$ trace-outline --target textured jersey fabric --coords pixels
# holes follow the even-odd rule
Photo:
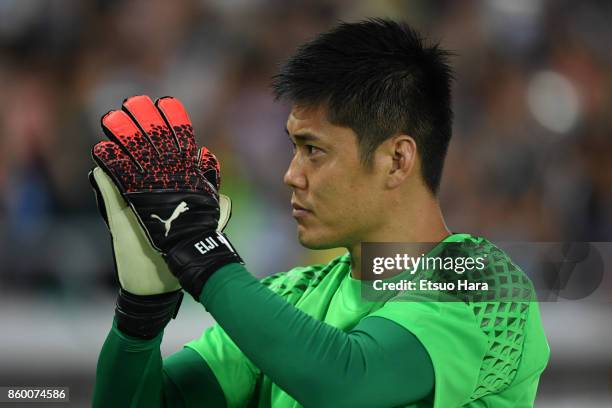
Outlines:
[[[526,299],[508,297],[505,301],[499,292],[492,297],[450,302],[417,301],[402,299],[403,293],[385,303],[364,301],[361,295],[361,283],[350,276],[350,259],[348,254],[337,258],[328,264],[297,268],[265,278],[262,283],[296,307],[314,318],[345,331],[351,330],[365,317],[380,317],[394,322],[411,332],[427,350],[435,371],[435,391],[431,396],[409,407],[457,407],[466,406],[525,407],[533,405],[539,377],[548,362],[549,351],[531,284],[522,271],[500,250],[485,239],[463,234],[454,234],[442,242],[455,242],[446,255],[455,256],[477,256],[487,253],[488,261],[485,270],[478,272],[489,280],[496,282],[495,291],[505,291],[510,287],[528,291]],[[215,325],[196,340],[185,345],[201,355],[215,375],[224,393],[228,407],[248,406],[284,408],[301,406],[292,397],[275,384],[246,357],[220,326]]]

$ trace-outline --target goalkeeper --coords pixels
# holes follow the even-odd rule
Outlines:
[[[437,46],[429,46],[407,25],[385,20],[370,20],[358,23],[344,23],[299,48],[274,79],[275,96],[294,104],[286,125],[295,153],[283,180],[293,191],[291,202],[300,243],[311,249],[345,247],[348,253],[324,265],[300,267],[259,280],[252,276],[222,229],[228,217],[229,201],[218,194],[220,183],[219,163],[207,148],[197,148],[187,112],[176,98],[163,98],[154,103],[146,96],[129,97],[120,109],[103,116],[102,126],[109,140],[98,143],[92,151],[98,167],[91,174],[101,212],[111,232],[120,288],[112,327],[99,356],[93,405],[119,407],[456,407],[463,406],[532,407],[539,379],[548,361],[549,351],[536,302],[400,302],[367,302],[360,296],[360,242],[438,242],[459,246],[456,256],[489,256],[486,274],[503,270],[532,287],[507,256],[484,238],[448,232],[436,197],[451,133],[450,71],[446,53]],[[165,325],[177,314],[183,290],[200,303],[215,319],[217,324],[164,360],[159,351]]]

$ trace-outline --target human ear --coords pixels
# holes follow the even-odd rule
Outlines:
[[[401,185],[413,172],[417,158],[417,147],[413,138],[405,134],[400,134],[390,139],[389,152],[391,154],[392,164],[387,177],[387,186],[390,188],[395,188]]]

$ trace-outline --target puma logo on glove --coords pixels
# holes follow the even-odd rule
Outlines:
[[[189,208],[186,202],[182,201],[175,209],[170,217],[166,220],[162,219],[161,217],[156,214],[151,214],[151,218],[156,219],[163,223],[165,227],[165,237],[167,237],[171,228],[171,223],[180,216],[179,215],[189,210]]]

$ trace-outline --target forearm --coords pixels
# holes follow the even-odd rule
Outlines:
[[[376,318],[366,319],[352,331],[347,333],[315,319],[299,310],[261,284],[240,265],[232,264],[219,270],[209,279],[200,297],[201,302],[245,354],[278,385],[305,406],[390,406],[423,398],[433,385],[433,371],[427,355],[418,341],[407,331],[384,319]],[[371,336],[370,330],[376,331],[383,326],[385,333],[381,336]],[[391,343],[385,345],[387,333],[391,333]]]
[[[152,339],[138,339],[122,333],[113,322],[113,327],[109,333],[99,357],[92,406],[170,407],[174,408],[188,406],[225,407],[225,397],[213,373],[199,355],[192,350],[184,348],[162,360],[160,352],[162,333]]]
[[[134,406],[163,407],[162,374],[162,363],[160,348],[162,333],[152,339],[147,340],[134,338],[121,333],[113,321],[113,326],[107,337],[100,354],[98,361],[92,406],[96,407],[111,406]]]

